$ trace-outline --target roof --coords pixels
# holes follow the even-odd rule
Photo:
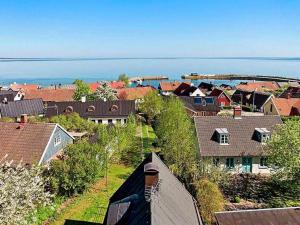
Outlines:
[[[218,225],[294,225],[299,224],[300,218],[300,207],[291,207],[287,208],[277,208],[249,210],[234,211],[222,212],[215,213],[215,217]]]
[[[14,101],[15,96],[18,94],[18,91],[6,90],[1,90],[0,93],[0,102],[3,102],[6,97],[7,102],[8,101]]]
[[[15,91],[24,90],[24,91],[27,90],[37,90],[39,87],[39,85],[35,84],[19,84],[13,83],[15,84],[10,84],[10,88]]]
[[[273,131],[276,124],[282,124],[281,116],[242,116],[241,119],[235,119],[230,116],[215,116],[213,117],[205,116],[203,117],[195,117],[194,120],[197,133],[198,140],[200,151],[200,156],[238,156],[247,155],[254,156],[262,154],[262,144],[256,140],[254,134],[256,128],[265,128],[271,132]],[[220,145],[216,138],[215,130],[218,128],[226,128],[229,133],[229,145]]]
[[[42,99],[31,99],[29,100],[23,100],[11,102],[3,103],[0,104],[0,113],[2,117],[20,117],[22,113],[23,114],[26,114],[30,116],[34,116],[43,114],[44,112],[44,108]]]
[[[114,194],[111,198],[107,213],[103,224],[108,224],[108,217],[120,216],[121,206],[116,210],[111,210],[113,205],[120,201],[129,204],[130,206],[126,208],[123,216],[122,216],[117,224],[143,225],[147,224],[168,225],[180,225],[184,224],[195,225],[201,225],[202,223],[194,199],[179,180],[174,176],[168,168],[155,153],[151,153],[137,168],[123,184]],[[145,183],[144,166],[150,162],[159,170],[159,187],[151,193],[150,202],[145,201]]]
[[[253,105],[253,97],[254,99],[254,105],[256,105],[256,108],[259,109],[271,98],[272,94],[263,92],[253,91],[253,92],[245,90],[237,89],[233,94],[231,98],[233,102],[237,103],[241,103],[241,97],[243,102],[242,104],[244,105],[249,104],[249,105]]]
[[[279,114],[279,115],[284,116],[290,116],[291,114],[292,108],[295,107],[297,108],[297,104],[300,105],[300,99],[296,98],[292,98],[288,99],[284,98],[273,98],[272,100]]]
[[[200,104],[196,104],[195,101],[195,97],[181,96],[180,97],[180,98],[183,102],[186,108],[191,109],[189,110],[197,112],[208,111],[218,112],[220,111],[220,107],[218,106],[217,102],[214,97],[214,103],[212,104],[205,104],[207,105]],[[206,99],[208,97],[200,97],[201,99],[201,101]]]
[[[259,91],[261,92],[269,90],[269,91],[273,91],[279,89],[279,85],[275,82],[270,81],[266,81],[264,82],[248,82],[245,84],[240,84],[235,87],[238,89],[240,89],[248,91]]]
[[[17,123],[10,123],[0,122],[0,158],[7,156],[6,160],[10,161],[11,160],[18,162],[21,160],[26,164],[38,163],[41,158],[51,136],[56,124],[38,123],[34,124],[28,123],[23,124]]]
[[[181,96],[186,90],[192,88],[190,87],[194,87],[189,83],[185,82],[183,82],[174,90],[174,94],[179,95],[177,96]]]
[[[150,92],[156,90],[152,87],[148,86],[144,87],[142,87],[126,88],[118,89],[118,95],[119,99],[133,100],[140,99],[144,98],[146,94]]]
[[[125,87],[125,83],[122,81],[112,81],[107,83],[109,87],[113,88],[114,89],[118,89],[123,88]],[[94,92],[95,92],[98,87],[102,85],[102,82],[97,82],[99,81],[92,83],[89,84],[90,89]]]
[[[26,99],[41,98],[42,100],[46,102],[51,101],[58,101],[56,102],[63,101],[73,101],[73,97],[75,90],[76,89],[39,89],[37,90],[27,90],[26,89],[24,98]]]
[[[214,86],[213,84],[204,82],[201,82],[198,87],[201,89],[206,89],[208,91],[212,91],[212,90]]]
[[[81,102],[77,101],[67,102],[49,102],[47,106],[46,113],[46,117],[50,117],[66,113],[66,108],[71,108],[73,112],[78,113],[81,117],[85,118],[100,117],[105,117],[110,118],[123,116],[126,117],[130,114],[135,114],[135,101],[131,100],[118,100],[116,101],[103,101]]]
[[[300,87],[293,87],[292,86],[288,87],[283,93],[280,93],[282,94],[278,97],[283,98],[289,98],[287,97],[296,98],[300,98]]]
[[[175,91],[177,87],[182,83],[180,82],[177,81],[173,82],[160,82],[159,85],[158,89],[160,89],[162,91],[171,91],[169,92]]]

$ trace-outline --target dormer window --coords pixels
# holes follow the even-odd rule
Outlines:
[[[73,111],[73,107],[72,106],[69,106],[65,109],[65,113],[72,113]]]
[[[94,105],[90,105],[87,110],[88,112],[92,112],[95,111],[95,106]]]
[[[112,105],[111,109],[109,110],[113,111],[117,111],[118,110],[118,106],[116,105]]]
[[[257,136],[258,141],[264,144],[270,139],[270,131],[269,131],[265,128],[255,128],[255,130],[257,134],[256,136]]]
[[[218,140],[221,146],[222,145],[228,145],[229,143],[229,133],[227,129],[225,128],[217,128],[216,131],[218,135]]]

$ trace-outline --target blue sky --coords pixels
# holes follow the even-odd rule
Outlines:
[[[207,57],[230,56],[276,56],[281,57],[300,56],[300,0],[292,0],[188,0],[184,1],[172,0],[32,0],[22,1],[18,0],[0,0],[0,57],[119,57],[202,56]]]

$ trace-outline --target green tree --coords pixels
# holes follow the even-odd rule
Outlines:
[[[160,97],[156,91],[152,91],[150,92],[149,92],[145,95],[144,100],[139,106],[140,111],[147,115],[147,120],[149,124],[155,117],[159,115],[163,107],[164,102],[163,101],[161,95]]]
[[[86,83],[82,80],[78,80],[78,79],[74,81],[73,84],[75,84],[76,88],[74,93],[73,98],[75,101],[80,101],[82,97],[86,97],[89,98],[91,96],[92,92],[92,91],[87,83]]]
[[[207,179],[202,179],[197,182],[196,187],[196,193],[197,191],[196,197],[198,202],[200,206],[200,212],[202,217],[206,223],[210,224],[215,221],[214,214],[216,212],[223,211],[224,209],[225,201],[221,192],[218,187],[218,185],[212,182]]]
[[[175,173],[188,185],[192,182],[190,172],[194,167],[196,160],[196,151],[194,127],[190,119],[187,114],[182,102],[177,98],[171,98],[164,103],[164,107],[160,114],[158,118],[158,124],[156,129],[159,140],[159,144],[162,148],[162,152],[167,163],[173,171]]]
[[[117,91],[109,86],[108,83],[104,82],[103,84],[98,87],[93,95],[93,99],[96,100],[110,101],[117,100]]]
[[[122,74],[120,74],[118,78],[118,81],[121,81],[125,83],[126,87],[130,86],[129,85],[129,77],[124,73]]]
[[[277,174],[281,177],[300,182],[300,120],[295,119],[291,119],[286,121],[284,125],[277,126],[275,130],[272,135],[271,140],[267,144],[266,148],[266,152],[268,155],[268,163],[276,167],[277,169]]]

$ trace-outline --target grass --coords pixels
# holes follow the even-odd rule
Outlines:
[[[108,176],[108,187],[106,188],[105,182],[104,178],[95,183],[87,192],[83,194],[72,199],[70,203],[59,213],[50,225],[61,225],[65,224],[66,220],[70,220],[83,221],[89,222],[102,223],[104,218],[109,201],[109,199],[113,194],[117,190],[130,174],[134,170],[130,167],[126,167],[122,165],[116,165],[114,164],[110,166]]]
[[[153,144],[157,139],[157,137],[153,129],[150,125],[144,124],[142,126],[142,134],[143,142],[144,152],[146,153],[150,152],[154,150],[155,151]]]

